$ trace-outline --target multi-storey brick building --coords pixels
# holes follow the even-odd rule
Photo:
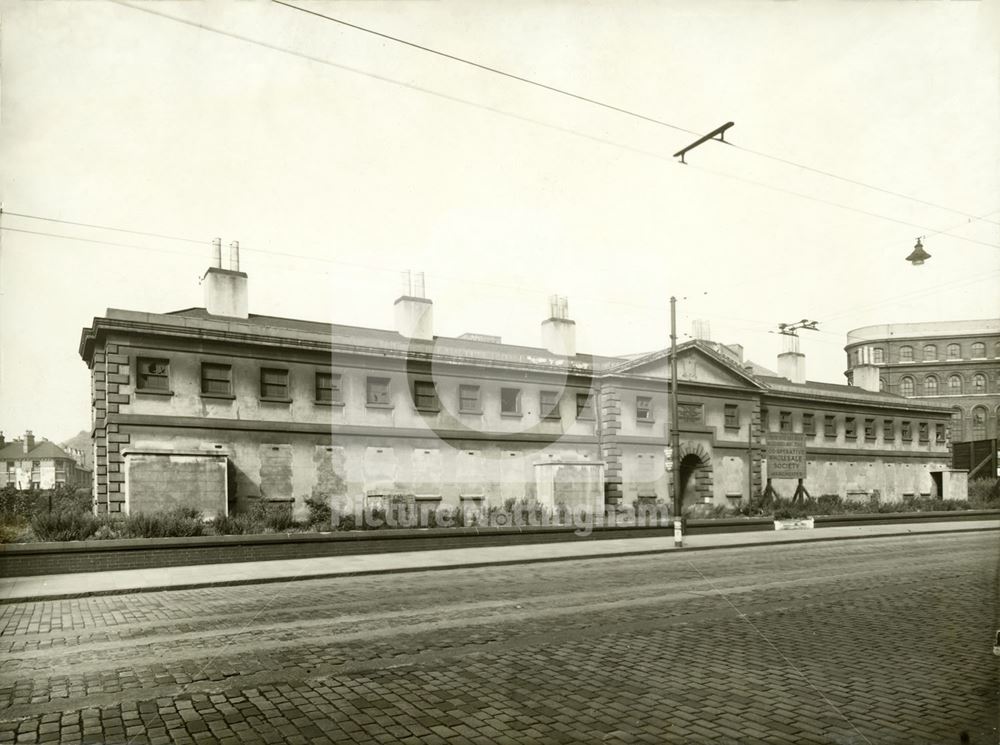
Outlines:
[[[396,329],[380,330],[248,314],[247,275],[216,265],[205,274],[206,307],[157,314],[112,309],[83,331],[79,352],[92,371],[96,510],[105,511],[147,510],[178,503],[194,504],[208,513],[241,507],[252,498],[292,500],[301,514],[306,498],[319,495],[349,501],[402,493],[431,504],[474,504],[526,497],[591,506],[672,496],[663,465],[668,436],[669,353],[663,350],[627,358],[578,354],[574,327],[563,302],[555,302],[542,324],[540,348],[503,344],[498,338],[475,334],[452,338],[433,335],[433,304],[418,291],[395,301]],[[744,363],[741,347],[697,339],[678,347],[679,462],[686,505],[734,505],[760,491],[766,477],[766,430],[805,432],[810,467],[805,483],[812,493],[870,494],[877,490],[886,498],[933,491],[931,471],[947,468],[947,408],[852,387],[805,382],[801,354],[782,355],[782,377]],[[779,492],[789,497],[795,482],[774,482]]]
[[[848,368],[845,374],[850,382],[858,365],[876,368],[880,389],[909,398],[936,401],[951,407],[953,414],[953,437],[954,441],[987,439],[1000,436],[1000,318],[968,321],[874,325],[849,331],[846,348]]]
[[[30,430],[22,438],[8,442],[0,431],[0,486],[10,486],[20,490],[35,489],[48,489],[63,485],[78,487],[89,487],[93,473],[83,467],[81,454],[71,449],[65,449],[45,439],[38,441]]]

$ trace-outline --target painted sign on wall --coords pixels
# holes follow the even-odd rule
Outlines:
[[[800,433],[785,433],[767,432],[766,439],[767,478],[806,478],[806,452],[805,435]]]

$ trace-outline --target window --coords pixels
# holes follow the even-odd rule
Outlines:
[[[951,375],[948,380],[948,384],[949,394],[956,395],[963,393],[963,387],[961,377],[958,375]]]
[[[521,416],[521,393],[520,389],[512,388],[501,388],[501,414]]]
[[[390,391],[390,379],[386,378],[368,377],[366,381],[366,405],[378,407],[387,407],[391,406]]]
[[[147,358],[139,357],[136,362],[137,368],[136,391],[169,391],[169,360],[160,358]]]
[[[578,393],[576,396],[576,415],[577,419],[590,420],[594,419],[593,397],[588,393]]]
[[[937,359],[937,350],[936,346],[932,344],[928,344],[923,346],[923,361],[933,361]]]
[[[961,359],[961,352],[960,345],[955,343],[947,345],[947,359]]]
[[[555,420],[560,419],[559,399],[559,395],[558,391],[542,390],[540,393],[540,418]]]
[[[902,346],[899,350],[899,358],[900,362],[912,362],[914,358],[913,355],[913,348],[910,346]]]
[[[900,382],[900,392],[903,397],[912,397],[914,394],[914,382],[912,378],[908,377],[903,377]]]
[[[985,374],[976,374],[973,378],[973,393],[986,393],[987,387],[987,380]]]
[[[848,439],[856,439],[857,435],[857,422],[855,417],[845,417],[845,437]]]
[[[288,383],[289,377],[288,370],[273,368],[262,368],[260,378],[260,398],[263,400],[274,400],[287,401],[289,397],[288,394]]]
[[[739,409],[737,405],[733,404],[725,404],[724,409],[724,426],[727,428],[739,428],[740,424],[739,419]]]
[[[413,401],[417,410],[435,412],[439,410],[439,404],[435,384],[431,381],[419,381],[414,381],[413,394]]]
[[[482,413],[481,408],[481,399],[480,386],[476,385],[464,384],[459,386],[459,411],[465,413]]]
[[[803,419],[803,433],[809,436],[814,436],[816,432],[815,415],[812,413],[803,413],[802,417]]]
[[[1000,359],[1000,342],[996,342],[994,348],[994,357]]]
[[[986,438],[986,427],[987,411],[984,407],[978,406],[972,410],[971,427],[971,438],[974,440],[981,440]]]
[[[895,433],[894,420],[890,419],[883,419],[883,441],[887,443],[894,442],[896,437]]]
[[[938,391],[938,379],[934,376],[929,376],[924,379],[923,386],[923,394],[929,396],[937,395]]]
[[[315,399],[317,402],[330,403],[343,403],[342,380],[341,375],[329,372],[321,371],[317,371],[315,377]]]
[[[901,422],[901,434],[903,442],[912,442],[912,423],[906,419]]]
[[[779,411],[779,432],[792,432],[792,413],[789,411]]]
[[[940,444],[945,442],[945,425],[938,423],[935,427],[935,442]]]
[[[836,417],[833,415],[824,415],[824,437],[830,439],[835,439],[837,435]]]
[[[232,370],[231,365],[202,362],[202,381],[201,390],[203,394],[228,397],[232,397]]]
[[[636,417],[637,421],[653,421],[652,398],[643,396],[636,396]]]
[[[964,411],[959,407],[953,407],[951,421],[952,437],[953,440],[962,440],[964,437]]]
[[[874,348],[872,351],[872,360],[874,364],[883,364],[885,361],[885,356],[884,349],[880,348]]]
[[[881,392],[885,392],[887,387],[887,384],[885,379],[880,377],[879,382],[879,391]]]
[[[981,342],[977,342],[972,344],[971,349],[971,358],[986,358],[986,345]]]
[[[876,427],[874,418],[865,418],[864,423],[864,435],[866,441],[874,441],[876,438]]]
[[[918,439],[920,443],[929,443],[929,424],[926,422],[918,422]]]

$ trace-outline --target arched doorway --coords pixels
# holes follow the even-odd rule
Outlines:
[[[713,495],[713,483],[711,463],[711,458],[701,445],[682,443],[679,455],[679,485],[682,498],[682,509],[696,509],[700,505],[709,506],[705,504],[706,498],[711,499]]]

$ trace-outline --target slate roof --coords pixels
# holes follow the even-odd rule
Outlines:
[[[22,440],[15,440],[6,444],[0,450],[0,460],[31,460],[62,459],[75,460],[75,458],[57,445],[47,440],[39,440],[28,453],[24,453]]]

